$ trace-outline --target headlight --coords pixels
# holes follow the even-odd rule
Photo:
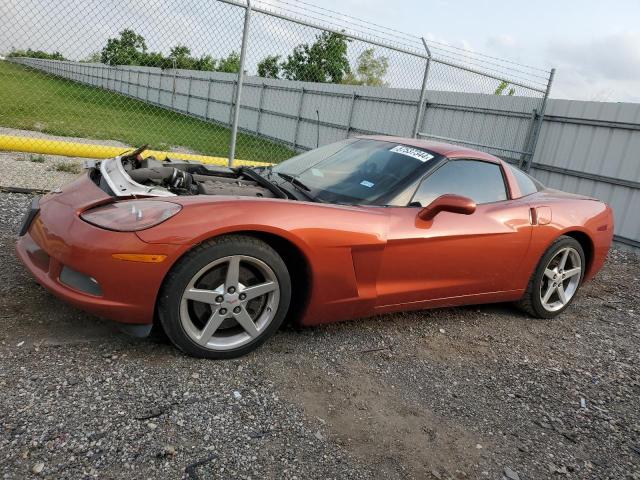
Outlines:
[[[182,207],[174,203],[162,201],[138,200],[117,202],[102,206],[97,207],[84,212],[80,215],[83,220],[89,223],[102,228],[110,230],[131,232],[146,229],[159,224],[178,213]]]

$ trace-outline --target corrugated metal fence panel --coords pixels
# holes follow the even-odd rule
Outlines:
[[[610,204],[614,210],[616,219],[616,233],[623,241],[640,242],[640,154],[640,104],[573,101],[567,100],[550,100],[547,109],[547,116],[543,124],[535,157],[532,162],[538,166],[531,171],[538,179],[550,187],[596,197]],[[563,168],[574,172],[562,172]]]
[[[428,105],[420,131],[443,137],[465,140],[469,142],[500,147],[488,149],[491,153],[501,156],[508,154],[508,150],[521,151],[531,128],[533,108],[538,105],[531,98],[454,92],[432,91],[427,94]],[[471,104],[475,108],[468,108]]]
[[[543,125],[540,140],[534,161],[540,163],[616,178],[622,178],[640,182],[640,172],[638,156],[640,149],[640,128],[636,131],[619,128],[621,123],[640,125],[640,104],[633,104],[555,100],[550,100],[547,110],[548,119]],[[580,124],[579,120],[596,120],[610,124],[594,125]]]

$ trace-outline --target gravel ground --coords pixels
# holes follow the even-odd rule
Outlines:
[[[556,321],[533,320],[505,305],[445,309],[385,316],[302,330],[286,328],[255,353],[229,362],[189,359],[164,342],[128,338],[110,324],[69,307],[35,284],[13,254],[16,231],[30,196],[0,193],[0,313],[4,325],[0,332],[0,470],[6,478],[271,478],[560,479],[640,479],[640,257],[614,249],[604,270],[582,289],[576,303]]]
[[[15,152],[0,152],[0,187],[15,187],[50,190],[60,187],[72,181],[81,172],[83,163],[87,159],[83,158]],[[127,148],[123,143],[117,141],[97,140],[81,138],[56,136],[34,131],[29,131],[0,127],[0,135],[6,135],[30,137],[43,139],[96,144],[123,147],[123,150]],[[71,171],[60,171],[66,169]]]
[[[50,190],[60,187],[74,180],[81,172],[84,159],[16,152],[0,152],[0,187],[14,187]],[[64,169],[69,171],[58,171]]]

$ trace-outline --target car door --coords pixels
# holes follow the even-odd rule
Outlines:
[[[518,271],[529,246],[531,237],[531,226],[529,218],[529,207],[524,200],[510,199],[509,189],[501,165],[493,162],[463,159],[448,161],[424,179],[417,189],[410,207],[391,207],[388,236],[379,271],[377,287],[378,307],[388,306],[517,289],[511,277]],[[422,206],[428,205],[432,200],[445,193],[457,194],[471,198],[477,203],[476,211],[471,216],[441,211],[432,221],[419,220],[418,213]]]

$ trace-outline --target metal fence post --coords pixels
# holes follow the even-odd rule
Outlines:
[[[544,94],[543,100],[541,105],[540,112],[537,124],[534,132],[533,139],[531,145],[530,154],[528,159],[524,165],[524,170],[528,172],[530,170],[540,133],[545,112],[547,102],[549,94],[555,74],[555,68],[552,68],[550,73],[546,90]]]
[[[263,82],[261,86],[258,108],[256,126],[256,133],[260,134],[260,126],[263,107],[264,103],[264,99],[265,83]]]
[[[173,82],[172,93],[171,104],[171,108],[174,109],[174,106],[176,94],[176,77],[177,71],[176,64],[176,60],[174,57],[173,62]]]
[[[427,84],[431,61],[431,53],[429,48],[423,36],[421,39],[427,53],[426,61],[423,79],[420,95],[417,107],[416,117],[415,119],[413,133],[413,138],[416,138],[423,121],[424,106],[426,91]]]
[[[209,77],[207,90],[207,94],[205,104],[205,113],[204,117],[208,122],[209,118],[209,106],[211,94],[212,79],[213,78]]]
[[[245,8],[245,14],[242,40],[240,56],[240,61],[235,99],[235,105],[233,122],[232,127],[228,163],[229,167],[233,166],[235,155],[240,108],[241,96],[244,72],[247,44],[250,25],[251,9],[251,0],[247,0],[247,5]]]
[[[234,100],[236,96],[237,86],[238,80],[237,78],[232,81],[231,80],[232,86],[232,98],[230,103],[229,101],[229,108],[227,126],[231,127],[233,123],[234,107]]]
[[[533,108],[529,123],[529,124],[523,145],[522,152],[518,163],[518,167],[522,169],[524,166],[530,153],[531,144],[533,136],[533,132],[535,128],[537,116],[537,109]]]
[[[297,140],[299,129],[301,118],[305,89],[306,88],[302,87],[300,92],[301,92],[299,99],[298,108],[293,140],[293,149],[295,152],[297,145]]]
[[[351,97],[350,107],[349,112],[346,130],[346,138],[349,138],[350,132],[355,103],[357,96],[355,90],[354,90]]]
[[[188,91],[187,96],[186,113],[189,114],[190,112],[191,95],[193,78],[194,77],[190,76],[188,78]]]

